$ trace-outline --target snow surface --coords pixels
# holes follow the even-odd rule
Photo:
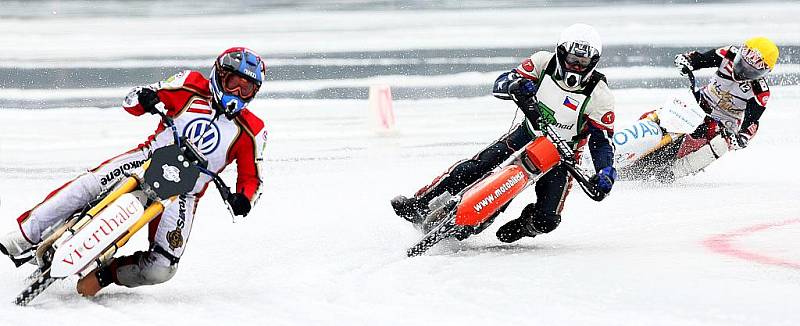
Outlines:
[[[800,93],[796,87],[777,87],[759,133],[747,150],[731,153],[702,173],[668,186],[621,181],[607,200],[597,205],[577,190],[569,197],[561,226],[551,234],[509,245],[501,243],[492,236],[498,226],[517,215],[525,203],[534,200],[532,192],[523,193],[489,230],[464,242],[446,241],[421,258],[406,259],[403,252],[421,236],[409,224],[394,216],[387,200],[399,193],[410,194],[458,159],[468,157],[508,129],[515,114],[509,103],[490,98],[395,101],[399,133],[385,138],[371,133],[365,101],[268,100],[254,103],[255,112],[266,119],[270,132],[265,193],[253,213],[240,223],[232,224],[219,199],[211,191],[198,209],[192,238],[175,279],[163,285],[133,289],[110,287],[93,299],[82,299],[74,293],[75,278],[57,283],[26,308],[0,304],[0,324],[35,325],[62,321],[160,325],[221,323],[294,325],[441,324],[746,325],[796,325],[800,320],[796,303],[800,298],[800,269],[759,263],[717,253],[702,243],[708,238],[754,225],[797,219],[798,174],[794,173],[797,156],[798,136],[790,131],[800,115],[795,109]],[[43,195],[78,173],[142,140],[156,123],[153,117],[133,118],[120,110],[0,110],[0,121],[17,121],[0,131],[2,230],[14,229],[13,217],[39,201]],[[800,265],[799,222],[731,239],[734,246]],[[616,90],[620,121],[631,119],[679,90],[631,90]],[[0,296],[10,301],[21,289],[32,265],[16,270],[4,263]],[[125,249],[146,247],[142,234]]]
[[[0,325],[92,324],[137,325],[433,325],[800,325],[800,253],[797,160],[800,86],[775,87],[758,135],[746,150],[730,153],[703,172],[668,186],[620,181],[609,198],[597,204],[576,189],[568,199],[561,226],[551,234],[504,245],[494,238],[494,231],[534,199],[531,191],[522,194],[488,231],[462,242],[445,241],[420,258],[406,259],[404,251],[422,235],[392,213],[387,200],[398,194],[410,194],[458,160],[469,157],[508,130],[516,116],[512,105],[490,97],[395,101],[398,134],[378,137],[369,124],[366,100],[255,100],[251,108],[266,121],[270,133],[264,195],[249,217],[233,225],[219,198],[211,191],[199,206],[192,236],[177,275],[167,284],[131,289],[111,286],[90,300],[74,294],[75,277],[56,283],[25,309],[9,303],[23,288],[32,265],[17,269],[0,261],[0,300]],[[11,46],[0,51],[0,66],[86,60],[99,56],[112,60],[152,55],[214,55],[226,43],[244,43],[263,52],[340,51],[552,45],[561,29],[572,21],[593,20],[608,44],[657,44],[717,46],[721,43],[736,43],[760,30],[784,44],[798,44],[800,4],[745,4],[655,7],[549,8],[518,10],[263,13],[233,17],[213,17],[220,25],[212,29],[204,17],[29,18],[0,20],[0,41]],[[0,233],[16,229],[14,218],[40,201],[45,194],[86,169],[143,141],[156,124],[154,117],[133,118],[121,110],[84,108],[43,110],[0,109]],[[616,91],[618,121],[630,121],[683,89],[628,89]],[[527,38],[507,33],[509,23],[526,21],[530,16],[537,19]],[[123,250],[129,252],[147,247],[143,234],[139,234]],[[459,79],[495,78],[492,74],[476,73]],[[257,26],[250,34],[236,34],[243,26]],[[438,85],[447,81],[435,79],[415,82]],[[222,176],[233,183],[232,168]],[[107,89],[111,96],[124,90]]]

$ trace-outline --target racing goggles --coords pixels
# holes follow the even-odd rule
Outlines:
[[[770,68],[763,59],[760,53],[745,46],[737,54],[733,61],[733,77],[737,80],[754,80],[765,76],[770,72]]]
[[[582,72],[588,68],[592,61],[592,57],[582,57],[571,53],[567,53],[565,60],[566,65],[569,70],[578,72]]]
[[[238,95],[241,99],[248,100],[254,97],[259,88],[253,80],[230,71],[224,71],[222,75],[222,84],[224,92]]]

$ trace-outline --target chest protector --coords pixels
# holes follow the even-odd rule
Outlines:
[[[750,81],[738,82],[733,80],[733,61],[738,50],[732,46],[725,54],[721,64],[718,70],[707,85],[700,90],[702,97],[701,105],[714,119],[720,121],[728,130],[739,130],[743,120],[747,103],[750,99],[754,98],[756,94],[766,91],[766,83],[761,79],[754,81]]]
[[[550,124],[559,136],[569,142],[574,147],[580,139],[584,138],[587,134],[583,132],[586,121],[585,109],[591,98],[591,94],[598,83],[605,80],[605,76],[594,70],[591,77],[582,89],[572,91],[563,89],[555,80],[556,61],[554,56],[550,61],[539,77],[539,87],[537,93],[539,110],[541,114],[540,118]],[[538,126],[534,126],[528,119],[526,125],[532,134],[538,137],[543,135]]]

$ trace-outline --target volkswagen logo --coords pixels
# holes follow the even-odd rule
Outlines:
[[[183,131],[183,136],[187,138],[202,154],[207,155],[213,152],[218,147],[220,140],[220,132],[218,128],[210,119],[204,118],[199,118],[194,120],[193,120],[187,124]]]

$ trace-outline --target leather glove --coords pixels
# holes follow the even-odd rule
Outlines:
[[[153,114],[157,114],[161,111],[157,106],[161,101],[157,95],[156,91],[150,88],[144,87],[138,93],[138,100],[139,104],[143,107],[146,112]]]
[[[509,84],[508,89],[508,93],[514,101],[520,102],[524,102],[531,98],[537,93],[538,87],[530,80],[526,78],[516,78]]]
[[[736,145],[736,149],[741,149],[746,148],[750,140],[751,137],[752,136],[746,133],[738,133],[734,138]]]
[[[602,169],[594,176],[590,179],[597,187],[601,191],[607,194],[611,191],[614,183],[618,176],[616,170],[613,166],[609,166]]]
[[[688,55],[686,54],[678,54],[677,56],[676,54],[674,61],[674,65],[679,68],[680,72],[682,76],[686,76],[689,71],[693,71],[694,69],[692,65]]]
[[[243,216],[247,215],[251,209],[251,205],[249,200],[244,194],[240,193],[231,193],[226,200],[230,205],[233,211],[234,215]]]

